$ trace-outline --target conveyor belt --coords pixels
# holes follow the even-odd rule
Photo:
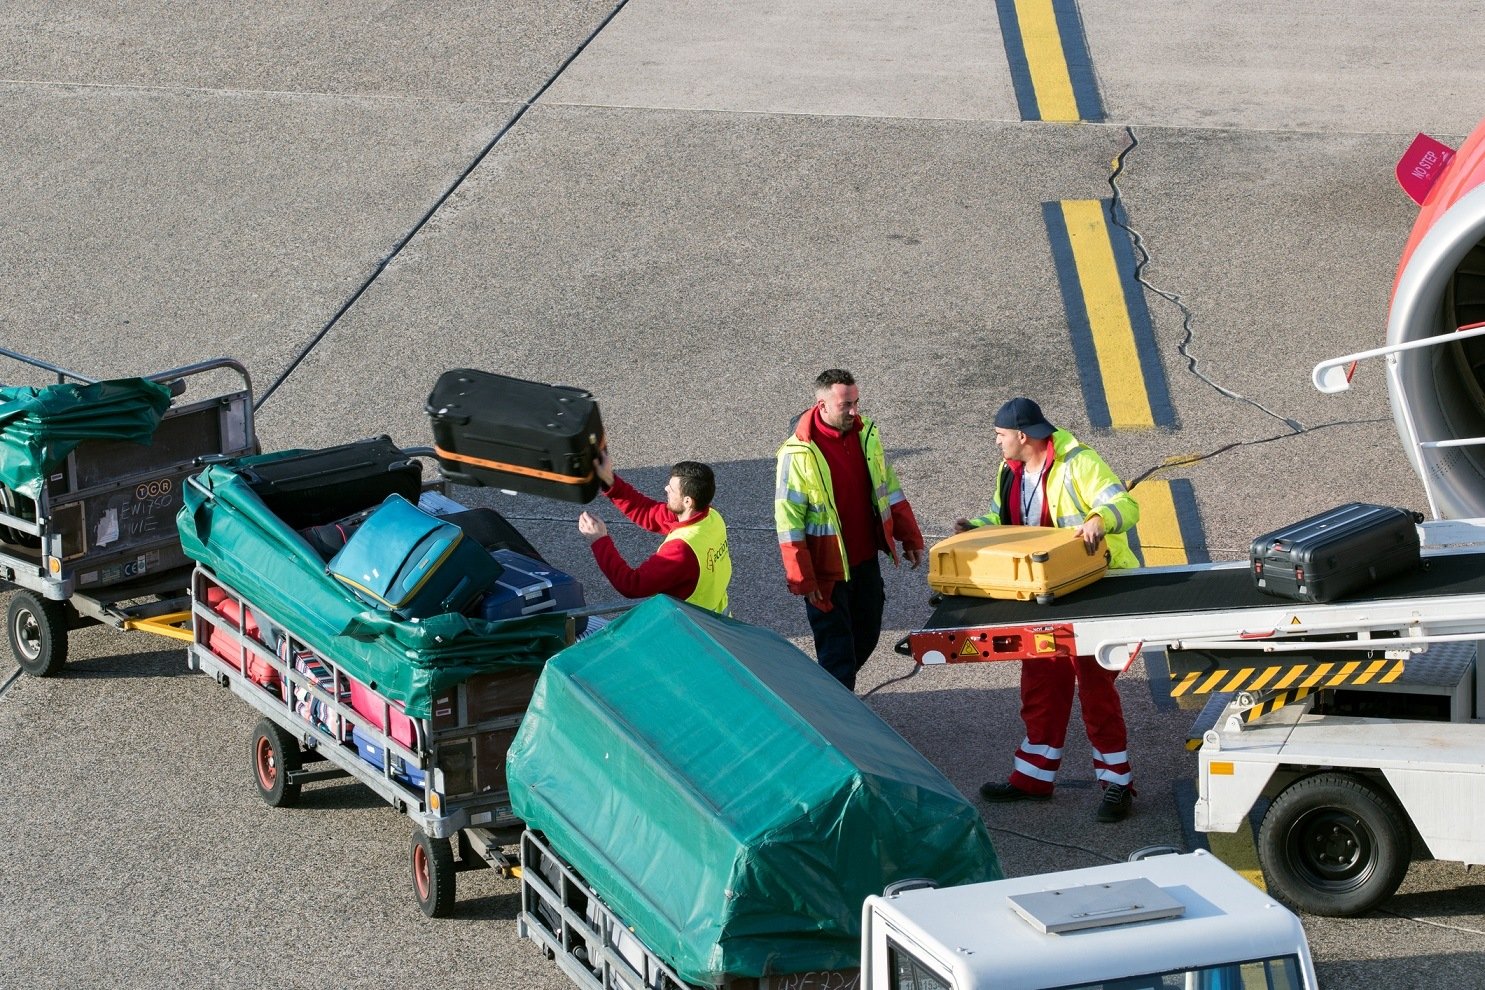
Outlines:
[[[1253,608],[1272,608],[1286,600],[1257,591],[1246,567],[1194,567],[1189,569],[1161,568],[1145,573],[1136,571],[1112,576],[1048,604],[954,596],[943,598],[923,629],[930,630],[985,626],[1008,626],[1041,623],[1070,623],[1090,619],[1212,611],[1229,612]],[[1375,601],[1485,594],[1485,552],[1425,556],[1426,567],[1410,574],[1391,579],[1345,601]]]

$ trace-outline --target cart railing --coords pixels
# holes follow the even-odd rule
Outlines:
[[[691,990],[691,986],[632,933],[628,927],[540,837],[528,830],[523,834],[520,847],[521,877],[521,910],[517,920],[518,935],[536,942],[551,952],[554,962],[583,990]]]
[[[404,746],[341,699],[349,693],[349,677],[334,660],[315,651],[214,574],[199,566],[193,577],[193,636],[187,665],[212,675],[265,715],[293,733],[300,742],[374,788],[385,799],[414,818],[432,835],[450,834],[454,829],[433,825],[442,815],[423,813],[429,806],[433,783],[424,754]],[[382,748],[384,765],[378,770],[345,745],[351,740],[353,727]],[[310,652],[331,672],[333,693],[296,668],[292,658]],[[332,732],[295,710],[296,690],[319,704],[338,730]],[[225,634],[241,651],[242,669],[217,654],[209,645],[212,630]],[[238,614],[235,623],[206,604],[207,591],[215,586],[237,603]],[[420,790],[395,778],[394,757],[402,764],[425,772],[424,785]],[[254,660],[278,673],[278,690],[253,680],[249,671]],[[270,623],[274,634],[287,643],[283,657],[260,638],[268,633],[262,624]],[[259,638],[246,630],[250,614],[261,625]],[[417,720],[426,740],[427,721]]]
[[[39,358],[28,356],[6,348],[0,347],[0,354],[11,358],[21,363],[57,374],[58,383],[64,383],[68,378],[87,384],[96,383],[99,379],[65,369]]]
[[[338,661],[308,644],[206,567],[199,564],[192,578],[193,628],[188,665],[216,677],[261,713],[293,733],[302,744],[376,790],[387,801],[410,817],[431,837],[444,838],[471,826],[500,829],[518,825],[506,791],[459,792],[448,795],[448,783],[438,764],[439,748],[490,731],[512,730],[519,722],[519,716],[495,717],[455,727],[436,728],[430,720],[409,715],[375,691],[368,690],[380,703],[381,728],[370,716],[352,707],[348,699],[353,677]],[[211,630],[224,634],[242,651],[242,669],[210,649]],[[294,657],[310,654],[329,672],[329,689],[295,667]],[[205,600],[213,586],[238,603],[236,622],[218,613]],[[404,745],[393,736],[393,714],[416,724],[418,748]],[[353,747],[353,730],[382,750],[381,768],[365,761]],[[279,690],[259,684],[250,674],[251,657],[278,673]],[[335,732],[299,712],[296,701],[316,701]],[[421,770],[424,779],[421,786],[397,778],[399,770]],[[281,651],[269,647],[266,623],[285,646]],[[260,626],[258,638],[246,631],[250,613]]]

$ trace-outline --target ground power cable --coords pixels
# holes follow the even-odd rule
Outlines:
[[[547,78],[532,96],[525,100],[461,173],[379,262],[374,270],[351,295],[330,319],[295,356],[279,376],[254,403],[253,409],[258,411],[339,322],[342,318],[459,188],[495,147],[627,4],[628,0],[618,0],[617,4]]]

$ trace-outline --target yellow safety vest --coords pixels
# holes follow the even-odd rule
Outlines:
[[[695,589],[686,602],[724,615],[728,614],[728,591],[732,570],[725,523],[715,508],[711,508],[699,521],[678,527],[670,532],[662,542],[682,539],[694,553],[699,565],[699,575]]]

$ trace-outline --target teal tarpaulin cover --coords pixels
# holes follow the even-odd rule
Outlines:
[[[39,497],[44,477],[64,461],[70,452],[84,440],[113,439],[149,444],[172,399],[168,387],[138,377],[86,384],[60,383],[40,387],[22,386],[0,388],[0,483],[32,499]]]
[[[548,840],[640,938],[690,982],[717,986],[727,979],[859,966],[860,917],[864,898],[896,880],[924,877],[944,886],[1002,878],[998,860],[979,813],[942,774],[871,710],[790,643],[772,632],[657,596],[549,661],[507,759],[514,811]]]
[[[568,621],[565,615],[550,614],[493,622],[448,613],[419,621],[405,621],[369,610],[326,572],[325,563],[303,539],[266,507],[232,466],[267,462],[304,451],[292,449],[208,466],[187,485],[177,523],[185,555],[205,565],[270,618],[380,694],[403,703],[411,716],[431,718],[433,697],[480,671],[539,665],[568,643]]]

